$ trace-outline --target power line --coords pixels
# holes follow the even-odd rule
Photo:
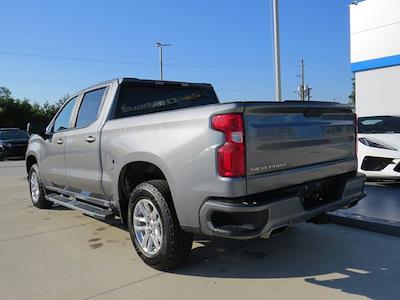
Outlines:
[[[87,83],[77,82],[59,81],[49,80],[33,79],[23,78],[5,77],[0,77],[0,80],[13,81],[33,82],[41,83],[58,84],[77,85],[91,85]]]
[[[127,58],[132,58],[132,55],[116,54],[111,53],[97,52],[76,50],[57,48],[38,47],[23,45],[12,44],[4,43],[0,43],[0,46],[25,49],[47,51],[59,52],[70,53],[74,53],[88,55],[93,55],[114,57]],[[237,60],[215,59],[207,59],[205,60],[200,58],[192,59],[178,58],[180,59],[172,58],[166,58],[165,61],[199,62],[203,62],[236,63],[244,63],[244,64],[248,63],[257,64],[271,62],[267,60]],[[154,61],[155,57],[150,57],[136,56],[134,58]],[[15,53],[10,51],[3,51],[9,53]],[[293,66],[288,66],[291,68],[296,68]],[[35,53],[30,55],[36,55]],[[45,55],[43,54],[37,54],[40,55]]]
[[[64,56],[41,54],[37,54],[16,52],[0,51],[0,54],[6,55],[17,56],[33,57],[42,58],[47,58],[61,60],[68,60],[86,62],[96,63],[119,64],[141,65],[144,66],[156,66],[159,64],[153,63],[148,63],[132,61],[110,60],[96,59],[77,57]],[[236,69],[268,69],[273,67],[271,66],[261,66],[263,65],[255,66],[242,66],[238,65],[234,66],[224,65],[205,65],[201,64],[197,65],[175,64],[164,64],[171,67],[184,68],[210,68],[217,69],[221,68]],[[282,68],[298,68],[295,66],[285,66]]]
[[[59,81],[43,79],[20,78],[8,77],[0,77],[0,80],[11,81],[33,82],[33,83],[54,84],[82,86],[88,86],[94,83],[75,82],[65,81]],[[247,92],[256,93],[260,93],[264,94],[268,91],[264,90],[256,90],[252,89],[244,90],[246,89],[241,90],[221,89],[216,88],[217,91],[227,93],[249,93]],[[0,85],[1,87],[1,82]]]
[[[50,80],[42,79],[44,80],[38,79],[19,78],[7,77],[0,77],[0,80],[20,81],[29,82],[41,83],[50,84],[56,84],[77,85],[82,85],[87,86],[91,84],[91,83],[74,82],[62,81],[58,81]],[[221,92],[238,93],[256,92],[257,93],[266,93],[266,91],[250,89],[246,90],[239,90],[221,89],[217,89],[219,88],[215,89]]]
[[[35,57],[42,58],[58,59],[65,60],[71,60],[82,61],[100,63],[124,64],[134,64],[147,65],[151,66],[155,64],[153,63],[146,63],[129,61],[107,60],[98,59],[84,58],[78,57],[60,56],[56,55],[38,54],[27,53],[15,52],[0,51],[0,54],[6,55],[21,56]]]
[[[119,54],[114,54],[99,52],[86,51],[74,50],[58,48],[37,47],[22,45],[10,44],[4,43],[0,43],[0,46],[10,47],[15,48],[19,48],[35,50],[50,51],[62,52],[69,53],[85,54],[90,55],[111,56],[109,57],[123,57],[127,58],[132,56]],[[148,59],[152,59],[154,58],[146,57],[142,57],[141,58]]]

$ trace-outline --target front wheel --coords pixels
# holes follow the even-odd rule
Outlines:
[[[186,258],[190,254],[193,238],[193,234],[185,232],[181,229],[173,206],[169,188],[166,180],[152,180],[140,184],[135,188],[130,197],[128,211],[128,225],[131,238],[134,246],[138,254],[147,265],[159,270],[169,270],[178,267]]]
[[[34,206],[43,209],[47,209],[52,207],[54,203],[45,199],[45,190],[43,185],[40,179],[39,173],[39,169],[36,163],[31,167],[28,178],[30,189],[31,199]]]

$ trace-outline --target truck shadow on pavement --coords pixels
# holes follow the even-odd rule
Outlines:
[[[296,227],[287,233],[267,240],[263,239],[252,241],[240,241],[199,239],[195,245],[188,263],[180,269],[174,271],[175,274],[217,278],[269,279],[290,278],[302,278],[307,283],[340,290],[346,293],[364,296],[375,299],[397,299],[400,294],[400,255],[400,239],[394,237],[381,235],[334,225],[327,225],[323,227],[309,224]]]

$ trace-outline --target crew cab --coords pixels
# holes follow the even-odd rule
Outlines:
[[[357,174],[356,134],[356,119],[350,107],[341,104],[326,102],[244,102],[220,103],[212,86],[207,84],[121,78],[99,84],[76,93],[65,103],[45,130],[32,123],[28,128],[32,134],[26,155],[26,165],[33,204],[39,208],[49,208],[57,204],[81,211],[85,214],[100,219],[117,218],[128,227],[135,249],[144,262],[157,269],[166,270],[179,266],[191,252],[193,234],[198,233],[225,238],[248,239],[271,236],[285,231],[295,224],[312,219],[331,211],[352,206],[364,197],[364,175]]]

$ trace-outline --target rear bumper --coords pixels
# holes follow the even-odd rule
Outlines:
[[[301,195],[287,193],[287,196],[281,194],[276,197],[271,193],[271,199],[260,199],[248,201],[246,198],[238,199],[211,199],[205,202],[201,208],[200,215],[201,232],[207,235],[238,239],[250,239],[262,236],[268,237],[275,231],[283,231],[293,225],[310,219],[321,214],[352,206],[365,196],[364,191],[365,175],[359,174],[345,180],[343,187],[343,191],[338,199],[324,203],[310,209],[306,209]],[[267,197],[264,192],[261,197]],[[304,185],[303,188],[309,188]]]

